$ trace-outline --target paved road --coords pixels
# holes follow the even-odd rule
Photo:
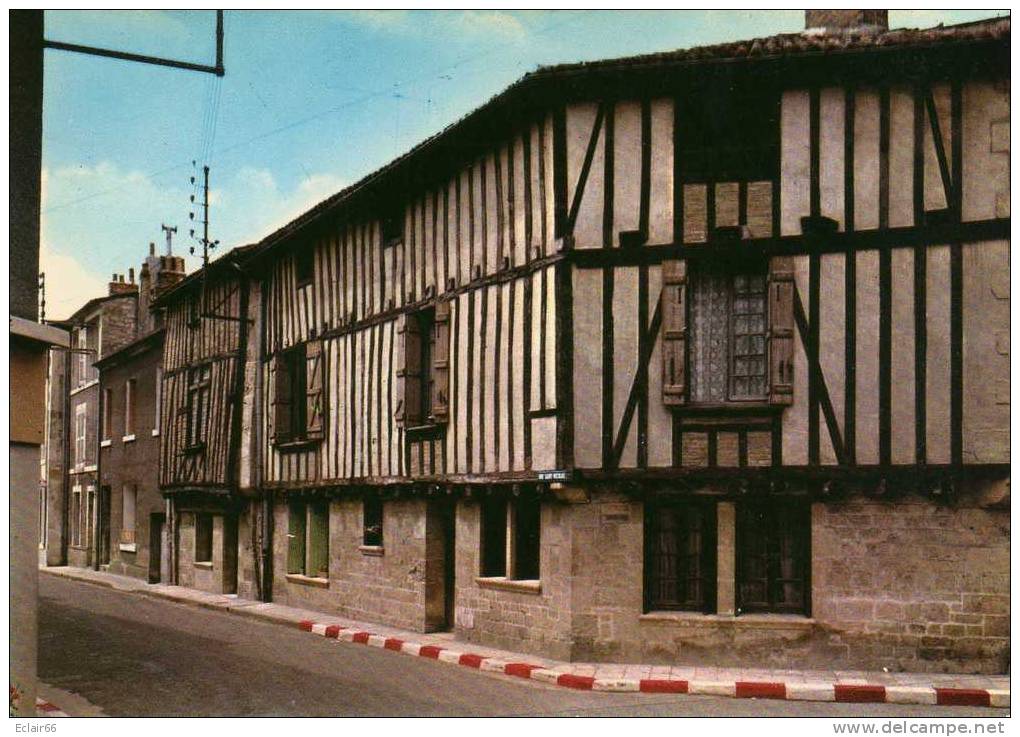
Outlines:
[[[79,695],[112,716],[441,716],[973,716],[996,717],[1008,714],[1005,710],[744,700],[682,695],[604,694],[571,691],[538,683],[524,682],[382,650],[312,636],[284,626],[89,585],[40,574],[39,678],[53,686]]]

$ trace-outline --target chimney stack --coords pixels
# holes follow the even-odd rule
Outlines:
[[[805,29],[810,32],[831,34],[864,33],[880,33],[888,30],[888,10],[805,10]]]
[[[137,293],[137,286],[133,283],[126,283],[123,274],[113,273],[111,281],[108,286],[109,290],[109,295],[127,295]]]

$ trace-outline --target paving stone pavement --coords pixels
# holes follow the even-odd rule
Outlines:
[[[831,670],[776,670],[628,664],[565,662],[461,642],[451,633],[417,633],[298,608],[241,599],[236,596],[212,594],[182,587],[147,583],[140,580],[88,569],[52,567],[39,569],[45,573],[125,591],[238,614],[298,627],[315,636],[331,637],[520,678],[538,680],[570,688],[614,692],[637,691],[651,693],[700,693],[734,697],[821,701],[1010,707],[1009,676],[995,676]]]

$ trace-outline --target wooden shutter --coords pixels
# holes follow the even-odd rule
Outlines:
[[[769,317],[768,350],[769,354],[769,403],[779,405],[789,405],[793,403],[793,392],[794,370],[793,360],[794,338],[794,289],[793,260],[788,255],[770,258],[769,271],[768,311]]]
[[[321,440],[324,435],[324,411],[325,399],[323,387],[324,362],[321,340],[308,341],[305,347],[306,353],[306,438],[310,440]]]
[[[397,331],[397,367],[396,371],[397,393],[397,405],[394,418],[397,425],[401,427],[418,425],[422,423],[420,394],[421,390],[421,339],[420,330],[416,315],[405,313],[399,317]]]
[[[287,572],[291,574],[305,574],[306,564],[305,558],[306,550],[306,504],[299,502],[291,502],[288,506],[288,541]]]
[[[661,297],[663,325],[662,331],[663,343],[662,347],[663,365],[663,402],[667,405],[683,405],[686,400],[687,325],[686,312],[686,263],[682,260],[663,261],[662,271],[663,285]]]
[[[442,301],[436,304],[434,322],[434,334],[435,338],[432,356],[432,376],[433,384],[431,414],[434,421],[440,423],[448,422],[449,416],[449,384],[450,322],[450,301]]]
[[[273,431],[272,438],[274,443],[288,442],[291,438],[291,382],[287,364],[283,354],[278,353],[272,358],[271,369],[271,381],[273,389],[273,398],[271,416],[273,424]]]

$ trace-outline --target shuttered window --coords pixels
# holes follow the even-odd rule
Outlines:
[[[793,403],[794,368],[793,363],[794,335],[794,279],[792,258],[784,256],[770,258],[768,281],[769,299],[769,337],[768,341],[769,363],[769,400],[771,404],[788,405]]]
[[[307,529],[306,518],[306,506],[304,502],[293,500],[288,503],[287,562],[287,573],[303,575],[305,571],[306,533]]]
[[[325,372],[325,359],[321,341],[310,341],[277,354],[273,359],[270,367],[272,390],[271,417],[273,442],[277,444],[323,440],[325,432],[326,397],[324,376]]]
[[[645,530],[646,566],[645,604],[647,610],[680,610],[710,612],[715,610],[716,528],[715,502],[675,502],[651,503],[646,508]]]
[[[449,379],[450,309],[449,302],[443,301],[434,307],[403,315],[399,318],[396,362],[397,402],[394,418],[398,426],[411,428],[431,423],[440,424],[449,420]]]
[[[736,538],[737,548],[737,606],[744,612],[806,613],[808,604],[808,577],[810,561],[810,508],[805,502],[773,502],[738,505]]]
[[[663,262],[662,316],[663,320],[663,402],[668,405],[682,405],[686,400],[687,320],[686,301],[686,262],[681,260]]]
[[[288,504],[288,518],[287,573],[318,578],[329,578],[329,505],[327,501],[313,501],[291,500]]]

